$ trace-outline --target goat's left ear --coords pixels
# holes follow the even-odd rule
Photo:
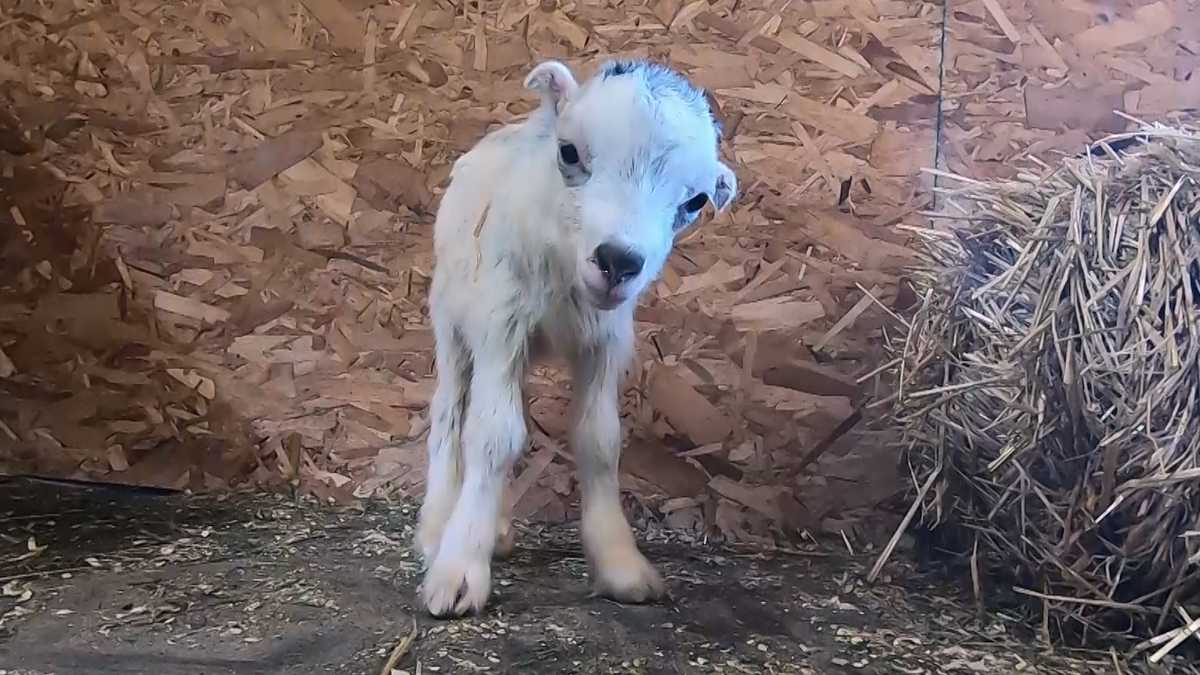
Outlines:
[[[723,163],[717,162],[718,169],[713,190],[711,194],[711,200],[717,212],[724,212],[737,194],[737,178],[733,171]]]
[[[524,86],[536,92],[541,96],[543,107],[548,107],[557,112],[561,112],[563,104],[578,90],[577,81],[567,66],[561,62],[552,60],[540,63],[528,74],[524,81]]]

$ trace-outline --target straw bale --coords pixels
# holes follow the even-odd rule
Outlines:
[[[1048,638],[1112,640],[1180,630],[1177,609],[1195,611],[1200,598],[1200,468],[1200,219],[1200,135],[1196,128],[1146,124],[1133,133],[1111,136],[1043,176],[1024,172],[1011,181],[982,181],[946,174],[938,226],[917,230],[924,267],[915,278],[922,301],[909,326],[891,341],[898,381],[894,413],[903,432],[922,522],[943,532],[965,531],[965,551],[980,584],[982,567],[1016,583],[1017,591],[1034,600]]]
[[[689,527],[702,524],[732,537],[766,537],[803,528],[847,533],[899,484],[885,447],[862,417],[857,376],[874,368],[886,312],[862,300],[870,289],[886,304],[898,296],[898,269],[911,257],[895,227],[918,222],[931,197],[916,170],[933,159],[935,107],[929,87],[942,18],[939,5],[859,2],[568,3],[498,0],[469,4],[359,0],[136,0],[118,3],[24,2],[0,19],[0,429],[0,467],[13,470],[191,488],[290,483],[325,497],[416,496],[422,493],[425,413],[434,372],[424,299],[433,263],[429,228],[452,161],[491,127],[520,118],[536,104],[519,83],[535,60],[556,57],[586,72],[606,56],[643,56],[670,62],[708,88],[725,124],[725,150],[745,189],[735,210],[690,235],[638,312],[639,355],[623,400],[631,441],[625,486],[643,505]],[[570,453],[561,450],[569,392],[559,368],[535,371],[528,391],[537,434],[522,476],[519,516],[556,519],[575,515]]]

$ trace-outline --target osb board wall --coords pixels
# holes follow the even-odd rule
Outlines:
[[[1137,126],[1130,118],[1168,122],[1180,116],[1195,118],[1200,106],[1200,4],[1194,0],[1112,0],[1107,2],[1027,0],[954,0],[947,18],[947,41],[943,89],[942,168],[973,179],[1010,178],[1019,170],[1055,164],[1063,154],[1080,154],[1087,142]]]
[[[424,465],[423,435],[434,366],[424,298],[432,265],[430,223],[451,162],[493,125],[517,119],[535,103],[519,84],[531,63],[550,56],[588,73],[604,55],[643,56],[672,62],[714,93],[725,127],[724,152],[738,172],[743,192],[733,212],[700,227],[684,241],[638,313],[641,354],[623,398],[630,443],[622,465],[628,494],[671,525],[753,540],[786,530],[848,533],[900,484],[894,454],[857,412],[866,396],[856,381],[877,366],[877,342],[898,300],[900,269],[911,257],[899,225],[918,225],[930,198],[918,171],[933,162],[942,9],[933,3],[882,0],[602,3],[321,0],[123,0],[104,2],[0,2],[0,461],[3,470],[198,489],[290,483],[326,497],[420,495]],[[530,378],[532,449],[514,477],[516,516],[555,520],[575,515],[573,464],[564,442],[569,391],[558,369],[540,369]]]

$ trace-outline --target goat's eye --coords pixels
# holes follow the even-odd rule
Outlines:
[[[706,193],[699,193],[684,203],[683,206],[684,210],[689,213],[693,213],[697,212],[704,207],[708,200],[708,197]]]
[[[563,163],[569,166],[573,166],[578,164],[580,160],[579,154],[576,147],[572,144],[567,143],[560,146],[560,157]]]

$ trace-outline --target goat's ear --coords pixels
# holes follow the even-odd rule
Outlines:
[[[718,212],[724,212],[737,194],[737,178],[733,171],[723,163],[718,161],[717,164],[718,170],[711,196],[711,201]]]
[[[524,81],[524,86],[538,93],[542,100],[543,106],[548,106],[557,111],[561,111],[563,105],[578,89],[577,81],[567,66],[560,62],[551,60],[540,63],[528,74]]]

